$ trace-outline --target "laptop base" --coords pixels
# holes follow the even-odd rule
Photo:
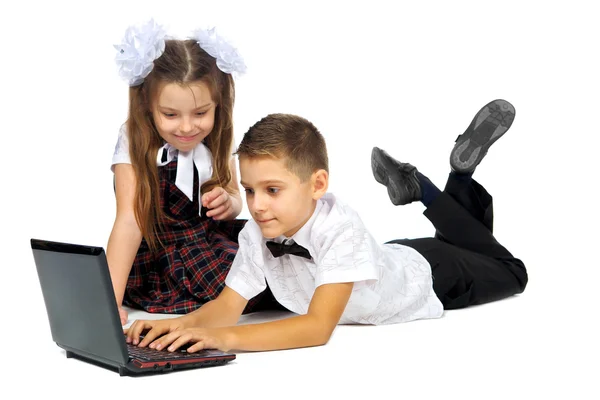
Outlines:
[[[198,363],[188,362],[180,364],[176,364],[169,362],[164,363],[154,362],[150,362],[151,366],[147,366],[145,362],[143,367],[139,367],[135,364],[143,365],[142,361],[133,359],[126,365],[114,365],[103,362],[90,357],[86,357],[68,350],[66,350],[66,358],[72,358],[98,366],[114,372],[118,372],[120,376],[133,376],[156,375],[173,371],[178,371],[186,369],[191,369],[208,368],[216,366],[224,365],[232,361],[228,359],[223,360],[199,361]]]

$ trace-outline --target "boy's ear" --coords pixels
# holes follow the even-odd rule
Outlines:
[[[321,169],[313,173],[311,178],[313,190],[313,199],[316,200],[320,198],[327,192],[328,186],[328,171]]]

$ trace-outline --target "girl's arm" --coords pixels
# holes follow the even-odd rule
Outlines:
[[[243,207],[243,203],[240,195],[238,179],[237,175],[236,162],[233,156],[230,162],[230,169],[232,178],[228,186],[227,190],[230,194],[231,198],[233,213],[229,219],[235,219],[241,212]]]
[[[127,281],[134,259],[142,240],[142,234],[135,218],[134,209],[134,200],[136,185],[136,179],[133,167],[129,164],[115,164],[116,196],[116,216],[112,231],[110,235],[107,247],[107,259],[116,299],[118,307],[121,306],[126,286]]]

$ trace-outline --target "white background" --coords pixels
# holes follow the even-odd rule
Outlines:
[[[562,397],[597,398],[598,332],[596,325],[598,300],[598,148],[600,24],[592,1],[467,1],[328,2],[294,1],[161,1],[103,2],[8,2],[0,13],[0,92],[3,178],[0,197],[2,216],[2,344],[6,349],[0,391],[73,397],[146,396],[272,398],[375,397],[404,398],[532,398],[553,393]],[[119,127],[126,119],[127,85],[117,77],[112,44],[118,44],[127,26],[153,17],[173,35],[184,37],[198,27],[215,26],[239,48],[248,66],[248,73],[238,81],[234,119],[237,144],[248,127],[270,112],[295,113],[311,120],[326,137],[330,153],[331,190],[355,207],[378,241],[433,234],[420,203],[396,208],[389,202],[385,188],[375,182],[370,171],[370,148],[380,146],[402,161],[411,162],[442,188],[449,170],[448,157],[456,136],[462,133],[481,106],[498,97],[510,101],[518,111],[512,129],[493,146],[474,176],[495,197],[495,237],[527,265],[531,281],[523,295],[488,305],[446,313],[443,319],[377,327],[339,327],[326,347],[239,355],[236,362],[225,367],[144,378],[120,378],[118,374],[66,357],[52,341],[28,239],[35,238],[105,246],[114,220],[115,206],[110,165]],[[35,362],[27,364],[15,355],[22,346],[36,350]]]

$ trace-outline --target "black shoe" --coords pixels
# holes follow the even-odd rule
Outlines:
[[[372,149],[371,163],[372,169],[375,180],[387,187],[388,192],[391,202],[395,205],[402,205],[421,200],[421,189],[419,181],[416,175],[417,171],[416,167],[408,163],[401,163],[394,159],[386,152],[376,147]]]
[[[472,173],[487,153],[489,147],[503,135],[510,127],[515,117],[515,109],[509,102],[499,99],[491,102],[486,105],[477,113],[469,126],[464,133],[457,138],[456,143],[450,155],[450,163],[452,170],[458,173]]]

